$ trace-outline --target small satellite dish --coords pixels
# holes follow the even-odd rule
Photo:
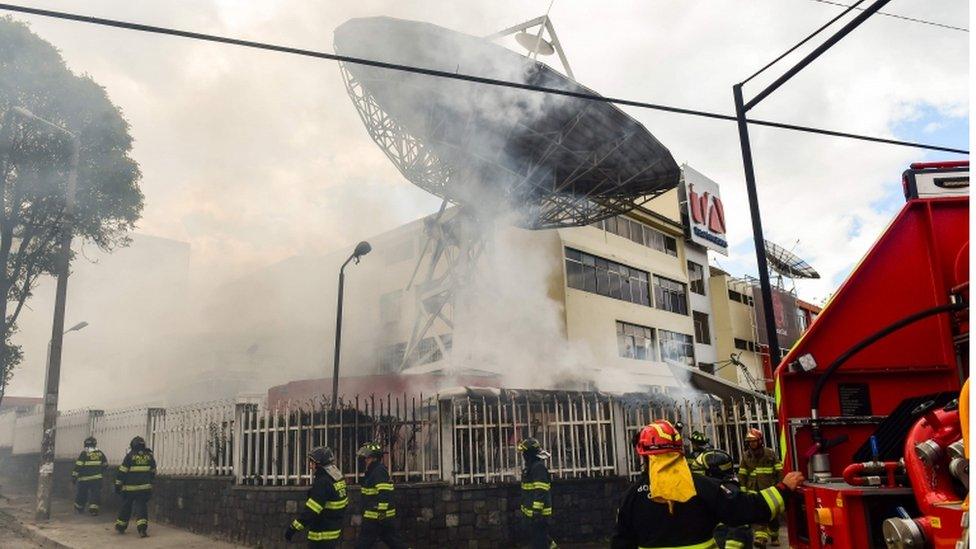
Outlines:
[[[554,46],[548,41],[536,35],[530,34],[524,31],[522,31],[515,34],[515,38],[518,43],[531,53],[546,56],[551,55],[556,52]]]

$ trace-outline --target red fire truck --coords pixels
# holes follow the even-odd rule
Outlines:
[[[900,547],[945,549],[968,546],[968,521],[969,233],[968,162],[915,163],[903,174],[906,204],[777,368],[775,394],[779,417],[779,443],[785,469],[802,471],[809,479],[787,505],[790,546],[801,549]]]

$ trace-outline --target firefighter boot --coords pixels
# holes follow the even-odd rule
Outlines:
[[[148,525],[139,525],[137,528],[139,536],[142,538],[148,537],[147,526]]]
[[[89,511],[90,516],[98,516],[99,512],[99,506],[94,504],[90,504],[88,508],[88,513]]]
[[[120,534],[124,534],[126,530],[127,526],[127,524],[128,523],[117,520],[114,526],[115,530]]]

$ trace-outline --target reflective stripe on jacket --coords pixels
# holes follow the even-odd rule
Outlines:
[[[783,478],[782,464],[778,459],[772,449],[767,447],[763,449],[763,454],[757,457],[748,451],[744,452],[738,472],[739,481],[744,491],[756,492],[774,485]]]
[[[317,468],[311,488],[307,491],[305,504],[298,518],[292,521],[291,526],[296,530],[307,530],[306,535],[308,541],[319,541],[338,540],[341,536],[345,511],[348,505],[346,483],[341,473],[337,467],[331,465],[324,468]]]
[[[101,480],[107,467],[107,460],[105,454],[100,450],[93,448],[87,449],[81,452],[75,462],[72,472],[72,477],[79,482],[84,482],[96,480]]]
[[[543,460],[536,458],[530,458],[522,472],[521,485],[520,510],[523,515],[530,518],[552,516],[551,479],[550,474]]]
[[[362,515],[364,519],[375,520],[383,520],[396,516],[396,510],[392,501],[394,488],[387,467],[380,461],[374,461],[367,469],[360,486],[363,504],[363,510]]]
[[[138,451],[131,451],[126,455],[118,469],[115,484],[121,487],[122,492],[141,492],[151,490],[156,471],[156,464],[152,451],[148,449],[143,449]]]

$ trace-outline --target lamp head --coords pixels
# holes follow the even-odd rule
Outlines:
[[[362,241],[357,244],[353,252],[353,257],[356,261],[358,263],[361,257],[369,253],[372,249],[370,244],[366,241]]]

